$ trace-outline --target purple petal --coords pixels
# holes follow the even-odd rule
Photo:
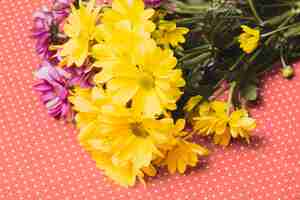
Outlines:
[[[61,108],[59,107],[57,108],[48,110],[48,114],[54,117],[60,117],[61,112]]]
[[[54,100],[52,99],[56,98],[56,96],[54,92],[52,91],[48,91],[50,92],[47,92],[41,95],[41,101],[42,99],[43,103],[47,103],[49,101]]]
[[[60,98],[61,99],[66,99],[68,96],[68,90],[64,87],[60,85],[58,85],[57,88],[56,92],[59,94],[57,94]]]
[[[42,92],[46,92],[54,89],[53,88],[53,87],[45,81],[38,83],[33,86],[36,91]]]
[[[60,106],[62,103],[59,97],[55,97],[55,98],[51,100],[46,103],[46,107],[49,109],[54,109]]]

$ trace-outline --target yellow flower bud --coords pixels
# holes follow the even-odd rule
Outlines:
[[[285,66],[287,67],[283,67],[281,71],[282,73],[282,75],[283,77],[288,79],[293,77],[294,73],[294,71],[292,67],[290,66]]]

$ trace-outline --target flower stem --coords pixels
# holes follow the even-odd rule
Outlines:
[[[283,21],[284,19],[292,17],[295,15],[295,11],[294,13],[292,10],[288,10],[290,11],[285,12],[281,15],[271,18],[271,19],[264,22],[263,22],[262,26],[268,25],[272,26],[277,24]]]
[[[228,98],[227,103],[227,115],[231,114],[230,113],[230,112],[232,105],[232,100],[234,91],[236,86],[236,82],[235,81],[231,83],[230,86]]]
[[[248,3],[254,16],[258,22],[259,24],[263,24],[263,21],[258,14],[253,2],[253,0],[248,0]]]
[[[245,53],[242,53],[235,63],[230,67],[230,71],[234,70],[243,59],[246,55]]]
[[[287,29],[295,27],[300,25],[300,23],[296,23],[294,24],[282,27],[279,27],[279,28],[275,30],[261,35],[261,37],[267,37],[274,34],[278,32],[280,32]]]
[[[280,58],[282,66],[282,67],[286,67],[287,65],[284,59],[283,50],[283,48],[280,48]]]

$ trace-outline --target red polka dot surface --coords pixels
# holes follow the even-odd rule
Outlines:
[[[295,200],[300,199],[300,73],[300,65],[295,65],[296,77],[290,81],[282,78],[278,72],[274,71],[263,82],[261,92],[263,98],[252,110],[253,116],[258,119],[258,127],[255,132],[251,145],[236,142],[226,149],[213,147],[211,156],[196,168],[183,175],[168,175],[161,171],[159,176],[149,179],[146,187],[140,184],[132,188],[123,188],[116,185],[98,170],[88,154],[80,147],[76,139],[77,132],[73,126],[49,117],[37,94],[32,88],[34,81],[32,73],[40,61],[34,50],[34,41],[30,39],[30,28],[32,24],[32,13],[38,8],[50,1],[36,0],[7,0],[0,2],[1,11],[0,16],[0,42],[1,46],[0,55],[0,82],[1,86],[0,95],[1,114],[0,121],[0,199],[11,200],[33,199],[82,200],[134,200],[143,199],[197,200],[201,199],[210,200],[271,200],[278,199]]]

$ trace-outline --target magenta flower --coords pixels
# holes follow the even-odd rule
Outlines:
[[[35,75],[39,82],[33,86],[35,90],[41,93],[41,99],[44,104],[48,110],[48,114],[56,118],[71,118],[73,115],[71,108],[70,102],[68,100],[69,95],[69,91],[72,87],[76,86],[85,87],[85,88],[94,86],[91,81],[93,74],[90,70],[88,70],[84,67],[69,67],[65,69],[60,68],[54,66],[47,61],[44,61],[40,67],[36,72]]]
[[[52,11],[53,11],[53,15],[57,22],[60,23],[62,21],[69,15],[70,11],[70,7],[73,2],[73,0],[55,0],[53,4]]]
[[[56,118],[66,118],[70,113],[70,104],[68,100],[69,93],[68,88],[67,81],[67,73],[63,70],[59,68],[56,68],[49,63],[50,62],[45,61],[40,68],[36,71],[35,75],[40,81],[34,85],[34,90],[41,92],[41,100],[46,106],[48,110],[48,114]]]
[[[61,39],[65,39],[60,37],[59,28],[59,24],[69,15],[70,9],[70,5],[72,2],[72,0],[55,0],[52,9],[48,9],[48,8],[44,6],[33,14],[34,20],[34,24],[32,30],[32,37],[36,39],[36,51],[41,57],[45,59],[50,60],[56,52],[48,49],[51,44],[59,43]]]
[[[32,33],[32,37],[36,39],[36,52],[43,58],[48,59],[56,53],[54,52],[49,50],[49,46],[51,43],[52,37],[52,32],[54,32],[56,26],[54,18],[52,12],[46,7],[42,7],[40,10],[35,12],[33,16],[34,18],[34,25],[32,29],[33,35]]]

